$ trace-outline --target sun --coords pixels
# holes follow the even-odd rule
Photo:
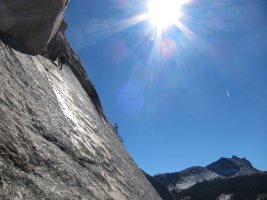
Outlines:
[[[154,27],[161,31],[175,24],[179,20],[182,15],[182,12],[181,8],[185,1],[183,0],[150,0],[147,4],[148,11],[147,15],[153,27]]]

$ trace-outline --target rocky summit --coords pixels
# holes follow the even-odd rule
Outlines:
[[[125,200],[156,200],[161,198],[125,150],[113,128],[104,115],[101,104],[95,89],[82,66],[80,60],[70,46],[60,26],[67,1],[19,0],[0,0],[0,68],[0,195],[0,199],[56,199]],[[54,59],[63,55],[65,56],[65,63],[60,71]],[[33,57],[33,53],[38,55]]]
[[[242,158],[242,159],[236,156],[232,156],[232,158],[222,158],[215,162],[207,166],[207,169],[216,173],[222,176],[228,177],[242,175],[248,175],[252,174],[259,173],[259,170],[255,169],[250,162],[246,158]]]

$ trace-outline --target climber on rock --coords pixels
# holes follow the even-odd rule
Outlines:
[[[60,70],[62,70],[62,67],[65,63],[66,59],[64,55],[63,55],[55,60],[58,62],[58,67],[59,65]]]

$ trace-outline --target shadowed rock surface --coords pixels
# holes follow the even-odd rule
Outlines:
[[[0,0],[0,31],[7,33],[12,36],[18,40],[33,54],[38,54],[49,42],[54,36],[57,32],[62,22],[65,9],[67,4],[69,0]]]
[[[143,172],[147,179],[152,185],[161,197],[164,200],[175,200],[174,196],[172,194],[165,185],[155,179],[151,176],[145,172],[143,170]]]
[[[112,127],[104,117],[100,101],[94,88],[80,63],[79,59],[71,48],[63,34],[59,32],[43,53],[47,58],[43,56],[32,56],[28,54],[29,49],[16,40],[5,34],[1,34],[0,39],[0,158],[0,199],[57,199],[124,200],[154,200],[161,199],[157,193],[134,162],[126,152]],[[53,56],[58,57],[63,51],[67,61],[61,70],[51,61]],[[59,51],[54,51],[54,46],[61,47]]]

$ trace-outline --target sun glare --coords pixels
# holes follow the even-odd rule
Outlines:
[[[175,24],[179,19],[182,15],[181,7],[184,3],[184,0],[150,0],[147,5],[148,9],[148,17],[151,22],[153,27],[155,27],[160,31],[169,27],[170,26]]]

